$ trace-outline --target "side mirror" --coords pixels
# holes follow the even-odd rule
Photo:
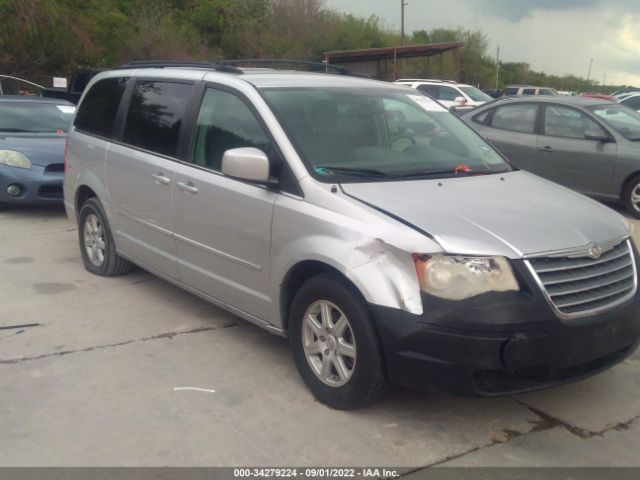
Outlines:
[[[222,160],[222,165],[221,169],[223,174],[232,177],[244,180],[260,183],[270,183],[269,170],[269,160],[266,154],[262,151],[256,148],[250,147],[232,149],[225,151]]]
[[[466,100],[461,96],[459,96],[455,98],[454,101],[458,106],[462,106],[466,104]]]
[[[584,134],[585,138],[585,139],[597,141],[602,142],[606,142],[610,139],[609,138],[605,133],[599,130],[586,130]]]

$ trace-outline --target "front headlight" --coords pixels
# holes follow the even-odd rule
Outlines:
[[[26,156],[19,152],[10,150],[0,150],[0,163],[5,165],[18,168],[27,169],[31,168],[31,162]]]
[[[468,298],[484,293],[491,292],[518,291],[519,287],[508,260],[503,257],[473,257],[451,256],[438,254],[433,256],[413,254],[413,258],[421,290],[431,295],[450,300],[460,300]]]
[[[640,251],[640,233],[638,229],[631,220],[628,220],[629,234],[629,235],[633,242],[636,248],[636,250]]]

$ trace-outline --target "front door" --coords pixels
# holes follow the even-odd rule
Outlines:
[[[209,87],[205,92],[196,124],[190,164],[176,165],[174,206],[175,216],[175,234],[178,257],[179,276],[182,282],[223,302],[266,321],[271,308],[269,283],[271,224],[276,193],[262,186],[230,178],[221,173],[222,156],[227,149],[243,147],[256,147],[269,154],[272,149],[267,135],[247,103],[235,94]]]
[[[585,133],[590,131],[598,134],[607,135],[601,126],[583,112],[569,107],[549,104],[545,108],[543,134],[539,136],[538,142],[539,162],[555,162],[559,168],[559,174],[555,181],[583,193],[591,195],[607,195],[611,193],[611,187],[615,165],[617,149],[617,144],[613,142],[606,142],[585,139]]]

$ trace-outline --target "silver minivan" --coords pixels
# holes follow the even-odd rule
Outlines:
[[[423,389],[435,386],[463,393],[494,395],[532,390],[585,377],[615,364],[633,352],[640,336],[640,305],[637,287],[637,250],[631,224],[607,207],[558,185],[513,167],[475,132],[430,97],[398,85],[342,75],[216,66],[140,63],[105,72],[93,77],[81,100],[68,136],[64,197],[68,215],[78,222],[80,249],[86,270],[104,276],[124,274],[135,264],[274,333],[289,337],[295,363],[305,383],[319,400],[341,410],[374,402],[393,384]]]

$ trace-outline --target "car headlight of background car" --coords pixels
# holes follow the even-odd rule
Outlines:
[[[629,235],[632,240],[637,251],[640,251],[640,231],[635,226],[633,222],[632,221],[628,221],[629,233]]]
[[[0,164],[2,164],[13,167],[25,169],[30,169],[32,165],[29,159],[23,154],[19,152],[10,150],[0,150]]]
[[[433,256],[414,254],[413,258],[420,286],[423,292],[438,297],[450,300],[461,300],[489,292],[519,291],[519,285],[513,274],[509,261],[503,257],[474,257],[452,256],[439,254]]]

